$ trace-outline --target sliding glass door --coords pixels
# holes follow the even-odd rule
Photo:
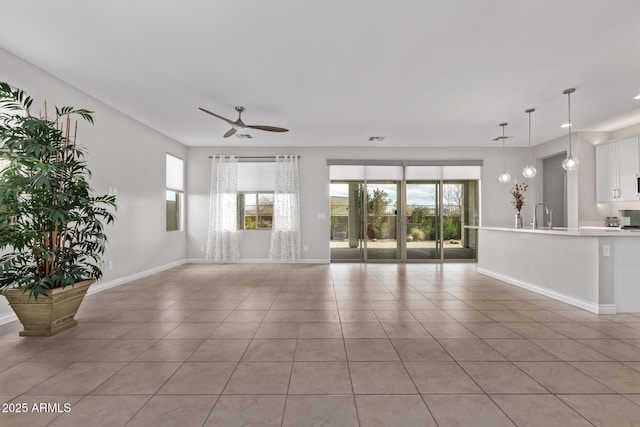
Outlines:
[[[331,260],[399,260],[402,256],[401,244],[398,231],[400,227],[398,211],[400,183],[396,182],[366,183],[362,182],[332,182],[330,186]]]
[[[399,236],[400,225],[399,223],[400,215],[398,215],[399,207],[400,182],[374,183],[367,182],[366,186],[367,202],[367,231],[366,254],[367,259],[372,260],[379,259],[394,260],[398,260],[402,258],[401,246]]]
[[[476,260],[477,230],[465,228],[465,225],[479,225],[479,166],[409,166],[393,167],[383,166],[331,166],[330,196],[331,200],[331,261],[409,261]],[[365,179],[354,179],[361,176]]]
[[[460,181],[444,181],[443,186],[442,208],[443,216],[443,259],[476,259],[477,239],[477,230],[464,228],[465,225],[478,225],[478,180],[462,180]]]
[[[339,260],[360,261],[365,259],[364,253],[365,247],[363,238],[364,234],[364,182],[331,182],[330,187],[330,211],[331,237],[330,244],[332,260]]]
[[[440,201],[439,192],[440,186],[439,182],[406,182],[406,203],[405,207],[406,223],[406,258],[410,260],[431,259],[441,259],[440,220]]]

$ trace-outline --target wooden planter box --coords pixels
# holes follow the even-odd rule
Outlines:
[[[17,289],[10,289],[4,294],[25,329],[19,332],[19,336],[51,336],[70,328],[78,324],[74,318],[80,305],[90,286],[96,280],[87,280],[68,287],[48,290],[48,296],[39,296],[37,300],[21,290]]]

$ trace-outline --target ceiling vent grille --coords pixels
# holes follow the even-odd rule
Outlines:
[[[249,134],[244,134],[236,133],[236,138],[241,139],[252,139],[252,136]]]
[[[382,141],[386,138],[383,136],[370,136],[369,139],[369,141],[376,142]]]

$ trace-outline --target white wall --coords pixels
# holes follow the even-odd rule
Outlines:
[[[640,124],[636,124],[631,126],[619,129],[610,133],[609,140],[617,140],[640,135]]]
[[[566,227],[565,196],[565,190],[564,186],[565,172],[561,165],[566,158],[564,154],[549,157],[543,160],[543,167],[539,180],[542,184],[543,188],[543,199],[548,208],[553,210],[553,226],[560,227]],[[541,215],[537,220],[543,221]]]
[[[581,224],[596,222],[603,224],[604,217],[608,215],[608,207],[596,204],[595,185],[596,180],[595,171],[595,144],[608,140],[611,135],[601,132],[579,132],[572,135],[573,154],[581,162],[577,171],[567,173],[567,227],[576,228]],[[541,160],[567,151],[568,143],[568,136],[564,136],[533,147],[532,154],[537,160],[537,167],[539,176],[535,177],[542,182],[543,169]],[[536,203],[544,200],[542,185],[536,187],[535,193]]]
[[[328,261],[330,257],[329,242],[329,169],[326,159],[339,159],[456,160],[460,159],[483,160],[481,187],[482,224],[497,226],[513,226],[515,209],[510,204],[509,184],[500,184],[497,178],[502,168],[502,156],[499,148],[426,148],[422,149],[408,148],[372,148],[368,149],[324,147],[310,148],[222,148],[190,147],[188,151],[188,214],[187,259],[204,259],[203,247],[206,243],[208,220],[211,162],[209,155],[233,154],[241,156],[267,156],[279,154],[300,154],[301,216],[302,246],[308,246],[308,251],[302,254],[304,261]],[[251,231],[241,231],[241,257],[246,260],[263,260],[268,258],[269,242],[269,232]],[[507,149],[507,170],[521,182],[521,171],[527,161],[527,150],[523,148]],[[317,218],[320,213],[327,214],[325,219]]]
[[[607,207],[597,203],[596,190],[595,145],[611,139],[609,133],[601,132],[584,132],[578,134],[578,141],[580,152],[580,158],[581,166],[579,170],[579,221],[581,225],[595,222],[602,226],[605,217],[609,215]]]
[[[185,248],[185,232],[166,233],[165,228],[165,153],[169,152],[185,159],[186,153],[185,147],[65,83],[40,69],[0,49],[1,79],[26,91],[34,100],[32,111],[36,114],[45,99],[51,112],[54,105],[69,105],[94,111],[95,125],[79,122],[78,143],[87,147],[89,166],[93,173],[91,182],[96,194],[106,194],[108,187],[116,187],[118,208],[116,224],[107,228],[108,242],[104,260],[113,262],[113,270],[104,272],[103,281],[111,281],[130,275],[184,260]],[[0,301],[0,320],[10,312],[3,297]]]
[[[480,271],[514,284],[532,286],[532,290],[553,292],[555,297],[573,304],[582,302],[588,305],[581,307],[592,310],[600,304],[607,304],[613,301],[599,301],[599,262],[598,237],[586,237],[557,234],[541,234],[529,231],[479,230],[478,267]]]

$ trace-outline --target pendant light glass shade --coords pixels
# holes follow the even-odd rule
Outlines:
[[[568,171],[572,171],[578,169],[579,165],[579,163],[578,159],[571,155],[565,159],[562,164],[563,168]]]
[[[532,164],[531,153],[531,113],[535,111],[535,109],[531,108],[524,111],[529,115],[529,127],[528,150],[528,165],[524,168],[522,173],[525,178],[534,178],[537,172],[536,169]]]
[[[568,116],[569,142],[567,157],[563,162],[562,165],[563,168],[568,171],[572,171],[578,169],[579,165],[579,160],[572,155],[572,133],[571,108],[570,97],[571,93],[575,92],[575,88],[570,88],[563,91],[563,94],[566,94],[568,99]]]
[[[507,183],[511,181],[511,176],[509,173],[505,172],[504,172],[498,176],[500,177],[498,178],[501,183]]]
[[[503,169],[502,167],[503,172],[498,177],[499,182],[503,183],[507,183],[511,181],[511,175],[506,171],[505,148],[505,141],[507,137],[505,135],[505,126],[509,124],[505,122],[500,124],[502,128],[502,137],[498,137],[502,142],[502,149]]]
[[[526,166],[523,170],[523,176],[526,178],[534,178],[537,172],[536,168],[532,166]]]

